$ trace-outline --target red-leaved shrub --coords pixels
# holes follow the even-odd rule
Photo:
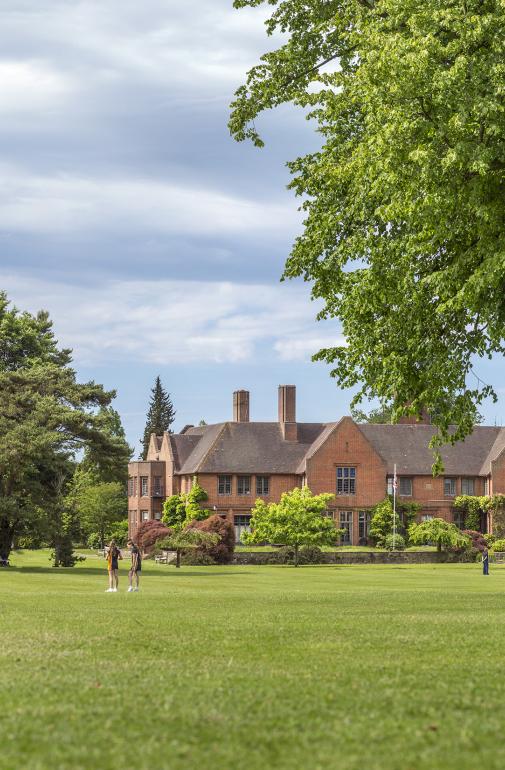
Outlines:
[[[471,546],[472,548],[481,552],[488,547],[488,545],[485,536],[480,532],[472,530],[463,530],[463,534],[467,535],[471,540]]]
[[[139,546],[144,553],[150,553],[154,548],[156,541],[161,538],[166,537],[171,534],[171,530],[162,522],[158,520],[148,520],[141,523],[137,531],[136,540]]]
[[[192,521],[187,527],[197,529],[205,532],[214,533],[218,535],[220,539],[218,543],[211,546],[199,548],[197,552],[210,556],[215,562],[223,564],[231,562],[233,556],[235,545],[235,534],[233,525],[229,520],[222,519],[219,515],[215,514],[202,521]]]

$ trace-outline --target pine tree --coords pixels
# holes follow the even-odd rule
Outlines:
[[[176,412],[175,411],[169,395],[164,389],[159,376],[157,376],[154,387],[152,389],[150,401],[142,443],[143,448],[142,455],[144,461],[147,457],[151,434],[161,435],[166,431],[171,432],[170,427],[174,421]]]

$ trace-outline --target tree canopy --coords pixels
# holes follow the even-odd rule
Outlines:
[[[294,192],[303,198],[305,226],[286,263],[284,278],[301,277],[313,283],[312,295],[325,301],[319,317],[340,319],[347,344],[321,350],[315,357],[332,365],[332,374],[343,387],[359,386],[354,405],[362,398],[379,398],[393,405],[393,419],[427,410],[438,430],[433,446],[467,436],[476,421],[478,405],[487,397],[496,397],[491,387],[472,375],[474,359],[504,352],[505,320],[505,195],[505,133],[503,41],[505,37],[505,6],[501,0],[347,0],[267,0],[273,11],[266,25],[267,33],[282,32],[282,45],[264,55],[235,94],[229,126],[233,137],[263,145],[254,121],[263,111],[289,101],[305,109],[321,136],[321,149],[289,162]],[[236,8],[266,4],[266,0],[234,0]]]
[[[14,537],[38,525],[42,518],[56,549],[65,547],[67,551],[72,534],[72,516],[65,502],[68,483],[74,473],[76,453],[85,451],[91,463],[100,468],[111,464],[127,464],[130,452],[125,441],[105,429],[100,410],[108,407],[116,394],[93,382],[79,384],[71,364],[70,351],[59,349],[48,315],[44,311],[34,316],[10,307],[5,293],[0,292],[0,390],[2,397],[0,404],[0,555],[8,557]]]
[[[289,492],[283,493],[279,503],[268,503],[258,498],[253,509],[250,524],[252,532],[243,534],[243,543],[250,544],[267,542],[271,544],[293,546],[295,551],[295,565],[298,566],[298,548],[303,545],[335,545],[342,532],[336,528],[333,519],[324,515],[330,501],[334,498],[334,494],[313,495],[308,487],[296,488]]]
[[[457,548],[465,548],[470,546],[470,540],[468,536],[462,532],[453,524],[439,518],[432,518],[434,519],[424,521],[418,524],[414,523],[410,525],[408,534],[410,544],[415,545],[419,545],[431,543],[435,543],[439,552],[444,548],[454,547]]]
[[[163,387],[159,376],[157,376],[151,394],[144,433],[142,440],[142,459],[146,460],[148,452],[151,434],[161,435],[166,431],[170,432],[170,427],[174,421],[176,413],[173,406],[170,396]]]

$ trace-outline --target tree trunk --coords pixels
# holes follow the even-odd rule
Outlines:
[[[176,568],[180,568],[181,564],[181,551],[178,547],[178,549],[176,549]]]
[[[11,551],[15,530],[13,526],[10,526],[7,519],[0,519],[0,560],[7,561]]]
[[[294,566],[297,567],[299,566],[298,559],[298,545],[297,543],[294,547]]]
[[[437,551],[440,552],[441,552],[442,548],[441,541],[440,538],[437,542]]]

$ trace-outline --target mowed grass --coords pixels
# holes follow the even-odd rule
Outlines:
[[[176,568],[146,564],[139,594],[126,594],[126,563],[121,566],[120,594],[106,594],[104,562],[93,557],[73,570],[50,570],[46,553],[21,553],[13,556],[14,569],[0,570],[0,770],[115,770],[122,767],[137,770],[267,770],[271,768],[298,770],[341,768],[348,770],[467,770],[505,768],[505,568],[495,567],[487,579],[480,574],[480,565],[261,567]]]

